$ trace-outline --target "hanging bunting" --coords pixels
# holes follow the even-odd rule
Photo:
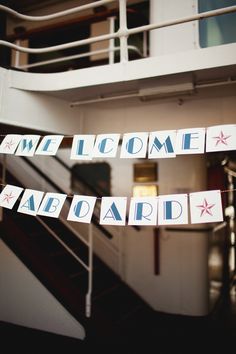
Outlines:
[[[194,128],[174,130],[148,132],[127,133],[123,134],[121,149],[120,158],[146,158],[150,159],[165,158],[172,158],[179,155],[190,154],[201,154],[207,152],[236,150],[236,124],[228,124],[224,125],[212,126],[207,128]],[[64,137],[67,137],[62,135],[48,135],[43,137],[39,144],[41,136],[37,135],[24,135],[10,134],[5,136],[0,146],[0,153],[7,154],[15,154],[21,156],[46,155],[55,155]],[[70,159],[75,160],[91,160],[94,158],[114,158],[117,154],[119,141],[121,136],[120,134],[110,134],[86,135],[81,135],[68,136],[73,138]]]
[[[93,213],[94,208],[96,201],[96,197],[89,196],[75,195],[72,200],[72,201],[67,220],[85,223],[90,223]]]
[[[37,145],[40,139],[40,135],[23,135],[21,141],[20,141],[17,149],[15,155],[22,156],[34,156],[35,151],[37,147]]]
[[[0,206],[5,208],[12,209],[21,193],[23,190],[23,188],[8,184],[8,185],[5,186],[0,195]]]
[[[49,217],[58,218],[61,210],[65,201],[67,196],[66,194],[54,193],[46,193],[46,194],[41,204],[37,213],[37,215],[47,216]]]
[[[129,217],[128,224],[131,225],[157,225],[157,215],[158,197],[142,197],[138,198],[136,197],[131,198],[129,213]]]
[[[37,212],[44,194],[45,193],[40,191],[29,189],[25,189],[24,193],[22,197],[17,211],[21,213],[27,214],[35,216],[37,215]]]
[[[221,193],[219,189],[210,191],[190,193],[190,204],[191,222],[192,224],[199,223],[219,222],[223,221],[223,215],[222,204]]]
[[[190,129],[181,129],[177,131],[176,144],[176,153],[177,155],[190,154],[202,154],[204,153],[205,145],[205,128],[192,128]]]
[[[25,189],[13,185],[7,184],[0,194],[0,207],[12,209],[23,191],[24,192],[20,200],[17,212],[28,214],[34,216],[39,215],[58,218],[65,201],[67,197],[72,197],[72,200],[67,218],[66,220],[84,223],[90,223],[94,210],[96,201],[101,198],[100,219],[100,224],[107,225],[126,225],[126,221],[127,197],[105,197],[99,198],[92,196],[79,195],[69,196],[65,194],[49,192],[45,193],[41,191],[29,189]],[[191,220],[192,224],[200,223],[219,222],[223,222],[223,211],[221,194],[229,191],[212,190],[210,191],[195,192],[189,194],[189,204],[188,201],[188,194],[161,195],[157,197],[131,197],[128,214],[128,225],[169,225],[188,224],[188,210],[190,210]]]
[[[187,194],[176,194],[174,195],[167,195],[159,196],[158,199],[158,224],[161,225],[169,225],[184,224],[188,224],[188,201]]]
[[[111,157],[116,157],[120,136],[120,134],[99,134],[101,135],[97,135],[95,143],[93,150],[93,154],[92,154],[94,158],[104,157],[108,157],[113,158]]]
[[[174,130],[169,130],[167,131],[163,131],[151,132],[149,138],[148,157],[149,159],[158,158],[171,158],[176,157],[175,149],[176,139],[176,131]]]
[[[236,150],[236,125],[220,125],[218,126],[214,126],[207,128],[206,150],[206,152],[224,151],[235,150]]]
[[[94,144],[95,139],[95,135],[74,135],[72,145],[71,151],[71,155],[70,159],[75,160],[92,160],[92,155]]]
[[[126,212],[127,198],[125,197],[103,197],[101,203],[100,220],[100,224],[105,225],[121,225],[121,226],[126,224]]]
[[[7,154],[14,154],[16,150],[18,145],[22,138],[22,135],[12,134],[10,134],[5,136],[0,146],[0,153]]]
[[[43,137],[43,138],[38,147],[35,153],[37,155],[56,155],[58,149],[62,141],[64,136],[62,135],[51,135]]]
[[[121,148],[121,152],[120,157],[123,158],[145,158],[146,156],[147,145],[148,139],[148,133],[144,132],[140,133],[127,133],[123,135],[123,139]]]

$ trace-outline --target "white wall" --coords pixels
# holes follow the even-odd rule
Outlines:
[[[22,91],[17,89],[11,88],[9,84],[10,76],[10,71],[0,68],[0,123],[11,124],[11,125],[22,126],[34,129],[56,133],[64,132],[66,134],[72,134],[75,130],[79,132],[82,113],[80,110],[75,111],[70,108],[69,103],[59,99],[39,93]]]
[[[150,56],[157,56],[195,49],[199,47],[198,42],[198,25],[195,21],[187,23],[168,27],[150,31]],[[175,1],[169,0],[150,0],[150,23],[163,23],[166,21],[182,18],[194,15],[198,13],[197,0],[179,0]]]
[[[0,286],[1,290],[0,305],[0,320],[31,328],[37,329],[62,335],[81,339],[85,339],[85,331],[83,327],[57,300],[39,281],[25,266],[5,244],[4,242],[0,240],[0,256],[1,260],[0,277]]]

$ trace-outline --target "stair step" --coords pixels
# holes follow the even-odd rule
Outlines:
[[[60,255],[61,256],[52,257],[54,264],[55,264],[69,277],[71,277],[72,274],[79,273],[87,273],[87,270],[71,255],[67,252],[65,252]]]
[[[130,289],[125,285],[122,282],[120,287],[115,288],[112,293],[107,292],[103,296],[95,298],[94,301],[93,306],[99,307],[99,308],[104,314],[106,316],[114,323],[119,324],[123,319],[127,318],[137,311],[144,305],[144,302]]]

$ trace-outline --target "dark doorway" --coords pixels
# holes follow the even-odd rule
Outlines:
[[[100,163],[99,162],[95,163],[76,164],[72,167],[71,182],[71,187],[74,193],[98,196],[107,196],[111,195],[111,184],[110,180],[111,172],[111,168],[109,164],[105,162]]]

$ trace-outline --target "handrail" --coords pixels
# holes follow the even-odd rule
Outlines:
[[[4,11],[20,19],[28,21],[36,21],[34,22],[41,21],[45,21],[54,19],[62,17],[80,12],[93,8],[108,4],[113,2],[117,0],[101,0],[87,4],[79,6],[52,14],[48,15],[38,16],[31,16],[22,14],[6,6],[2,5],[0,5],[0,10]]]
[[[70,247],[68,247],[66,243],[59,237],[57,235],[40,217],[36,216],[37,221],[54,237],[63,247],[64,248],[81,264],[88,272],[89,270],[89,268],[86,263],[82,261]]]
[[[17,50],[21,52],[32,54],[36,54],[52,52],[85,45],[107,40],[118,38],[124,39],[133,34],[171,26],[208,18],[213,16],[217,16],[229,13],[236,12],[236,5],[228,7],[205,12],[173,20],[164,21],[164,22],[146,25],[129,29],[125,27],[120,29],[116,32],[111,34],[107,34],[89,38],[48,47],[40,48],[29,48],[23,47],[0,39],[0,45],[6,46],[13,49]]]
[[[40,217],[36,216],[36,218],[41,225],[49,232],[51,236],[57,240],[63,247],[63,248],[67,250],[67,252],[71,254],[76,260],[78,262],[87,270],[88,274],[88,288],[85,299],[85,313],[86,317],[90,317],[91,315],[91,300],[93,284],[93,241],[92,226],[93,225],[89,224],[89,240],[87,244],[89,252],[88,253],[88,265],[78,256],[77,255],[62,239],[58,236],[57,235]]]
[[[67,250],[67,251],[78,262],[83,266],[88,273],[88,287],[85,299],[85,313],[86,317],[90,317],[91,315],[91,300],[93,285],[93,241],[92,224],[89,224],[89,237],[88,241],[86,241],[77,233],[70,227],[69,226],[70,231],[82,241],[85,243],[88,248],[88,264],[87,264],[75,253],[71,247],[66,244],[55,232],[52,228],[37,215],[36,216],[36,220],[46,229],[49,234],[61,244],[63,248]],[[2,163],[3,169],[3,179],[6,173],[6,160],[4,159]],[[24,159],[25,161],[29,161],[25,158]]]
[[[120,49],[120,47],[115,47],[111,49],[110,48],[93,51],[88,52],[80,54],[73,55],[65,57],[54,59],[38,62],[30,64],[22,65],[18,65],[17,68],[20,69],[26,69],[34,67],[42,66],[61,62],[70,60],[83,58],[88,56],[100,54],[113,52],[121,50]],[[130,45],[127,46],[128,50],[129,50],[133,51],[140,55],[142,58],[143,56],[143,55],[140,50],[137,47]]]

